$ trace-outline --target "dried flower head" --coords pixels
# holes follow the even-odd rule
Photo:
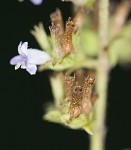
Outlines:
[[[82,94],[82,89],[83,91],[82,86],[79,85],[78,82],[76,82],[74,87],[73,88],[72,95],[72,99],[70,107],[70,114],[71,118],[75,118],[79,117],[79,116],[81,113],[81,108]]]
[[[59,123],[64,125],[72,129],[83,129],[90,134],[93,134],[92,125],[92,124],[94,120],[94,100],[92,103],[92,89],[94,85],[94,80],[93,76],[86,76],[87,74],[85,75],[83,79],[83,83],[79,84],[79,80],[76,75],[76,73],[74,76],[70,76],[66,74],[63,76],[63,73],[60,79],[59,73],[53,80],[54,84],[52,84],[53,90],[53,91],[57,91],[55,94],[55,106],[53,105],[49,105],[48,109],[45,115],[44,114],[44,119],[55,123]],[[61,84],[61,79],[64,83]],[[58,87],[60,88],[56,88],[56,86]],[[64,89],[62,88],[63,86],[64,88]],[[60,90],[55,90],[58,89]],[[63,78],[64,77],[64,81]]]
[[[62,12],[58,9],[56,9],[56,11],[51,14],[50,15],[51,22],[53,22],[56,26],[59,25],[60,27],[59,35],[63,35],[64,33],[64,28],[63,19],[61,13]]]
[[[53,21],[51,26],[49,26],[49,31],[50,29],[51,36],[54,42],[54,48],[56,56],[58,56],[58,57],[62,56],[63,52],[62,51],[62,36],[60,34],[60,28],[61,28],[59,24],[56,25]]]
[[[71,19],[70,17],[66,23],[66,27],[63,40],[63,49],[65,54],[68,54],[72,52],[73,51],[72,38],[72,34],[75,27],[75,22],[72,20]]]
[[[60,30],[60,26],[55,24],[53,21],[50,27],[49,25],[49,29],[51,34],[52,35],[57,38],[57,34],[58,35]]]
[[[66,23],[66,27],[64,31],[64,28],[63,21],[61,13],[59,9],[58,9],[50,15],[51,21],[52,21],[52,25],[49,28],[52,38],[54,42],[54,46],[56,53],[58,57],[58,58],[62,56],[67,56],[67,54],[70,54],[73,50],[72,39],[72,35],[75,25],[75,21],[71,20],[70,16],[67,22]]]
[[[65,94],[67,99],[71,101],[72,97],[72,94],[73,88],[75,84],[75,75],[74,77],[68,76],[66,74],[65,79]]]
[[[52,37],[54,41],[55,50],[58,57],[62,56],[63,52],[62,49],[62,45],[64,32],[64,28],[63,21],[61,13],[59,9],[58,9],[50,15],[50,17],[52,24],[49,28],[51,35],[53,35],[53,37]]]
[[[77,82],[75,77],[67,76],[66,74],[65,79],[65,92],[66,96],[70,102],[70,108],[69,110],[70,118],[78,118],[81,113],[85,114],[87,116],[91,113],[92,109],[91,94],[92,96],[92,87],[93,89],[95,79],[89,76],[87,77],[85,77],[84,84],[82,86]]]
[[[82,100],[82,104],[81,105],[83,113],[88,116],[92,110],[92,104],[91,97],[92,99],[91,95],[92,97],[92,91],[95,79],[90,77],[89,75],[87,78],[86,76],[84,82],[83,87]]]

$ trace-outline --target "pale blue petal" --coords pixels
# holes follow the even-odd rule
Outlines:
[[[29,0],[35,5],[41,5],[43,1],[44,0]]]
[[[28,52],[27,54],[28,49],[27,51],[28,46],[28,42],[24,42],[23,45],[21,41],[20,44],[18,46],[18,53],[23,56],[27,56]]]
[[[18,56],[14,56],[10,61],[10,64],[13,65],[15,65],[19,63],[20,62],[22,62],[26,60],[20,55],[16,55]]]
[[[25,69],[32,75],[36,74],[37,68],[37,66],[35,65],[27,65],[29,66]]]
[[[28,49],[28,63],[31,64],[39,65],[44,64],[50,60],[50,55],[49,57],[48,53],[35,49]]]

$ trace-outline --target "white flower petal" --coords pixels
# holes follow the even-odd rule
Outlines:
[[[27,54],[28,42],[24,42],[23,45],[21,41],[20,44],[18,46],[18,52],[20,55],[27,56],[28,52]]]
[[[28,49],[28,63],[38,65],[44,64],[50,60],[50,56],[49,56],[47,52],[46,54],[46,52],[35,49]]]
[[[30,65],[25,69],[32,75],[36,74],[37,68],[37,66],[35,65]]]

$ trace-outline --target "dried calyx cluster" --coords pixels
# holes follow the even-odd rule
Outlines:
[[[51,35],[54,39],[56,47],[56,52],[59,57],[65,55],[69,54],[73,51],[72,38],[72,34],[75,27],[75,21],[71,20],[70,16],[67,22],[66,21],[66,26],[64,30],[64,26],[63,21],[60,10],[58,8],[55,12],[50,15],[51,20],[52,24],[49,28],[51,33]]]
[[[54,97],[55,105],[50,104],[48,107],[46,114],[44,115],[44,119],[55,123],[59,123],[68,127],[72,129],[81,129],[85,130],[88,134],[93,134],[92,124],[93,124],[95,118],[94,117],[94,110],[96,102],[96,100],[98,97],[96,93],[95,86],[95,74],[94,70],[79,69],[74,72],[73,71],[74,77],[72,74],[68,74],[64,72],[60,73],[57,73],[51,76],[50,81],[51,81],[51,85]]]
[[[65,79],[65,93],[67,101],[70,103],[70,107],[69,110],[70,118],[78,118],[80,114],[84,114],[88,117],[92,110],[93,109],[94,101],[92,101],[92,91],[94,86],[95,78],[93,78],[90,76],[85,77],[84,82],[83,84],[80,84],[76,78],[75,76],[67,76],[66,74]]]

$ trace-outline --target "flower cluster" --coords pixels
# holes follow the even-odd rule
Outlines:
[[[95,81],[94,77],[88,76],[83,80],[83,78],[79,79],[78,80],[78,76],[70,76],[62,74],[60,76],[60,74],[56,76],[51,77],[52,89],[56,95],[55,98],[55,105],[50,105],[47,110],[46,114],[44,115],[44,119],[48,120],[49,121],[62,124],[73,129],[83,129],[90,134],[93,134],[92,127],[92,123],[94,119],[93,116],[93,111],[96,98],[93,88],[94,86],[94,81]],[[64,83],[63,85],[60,81],[60,78],[64,79]],[[59,90],[58,94],[56,94],[57,92],[56,88],[59,88]],[[64,89],[64,91],[61,90]]]

